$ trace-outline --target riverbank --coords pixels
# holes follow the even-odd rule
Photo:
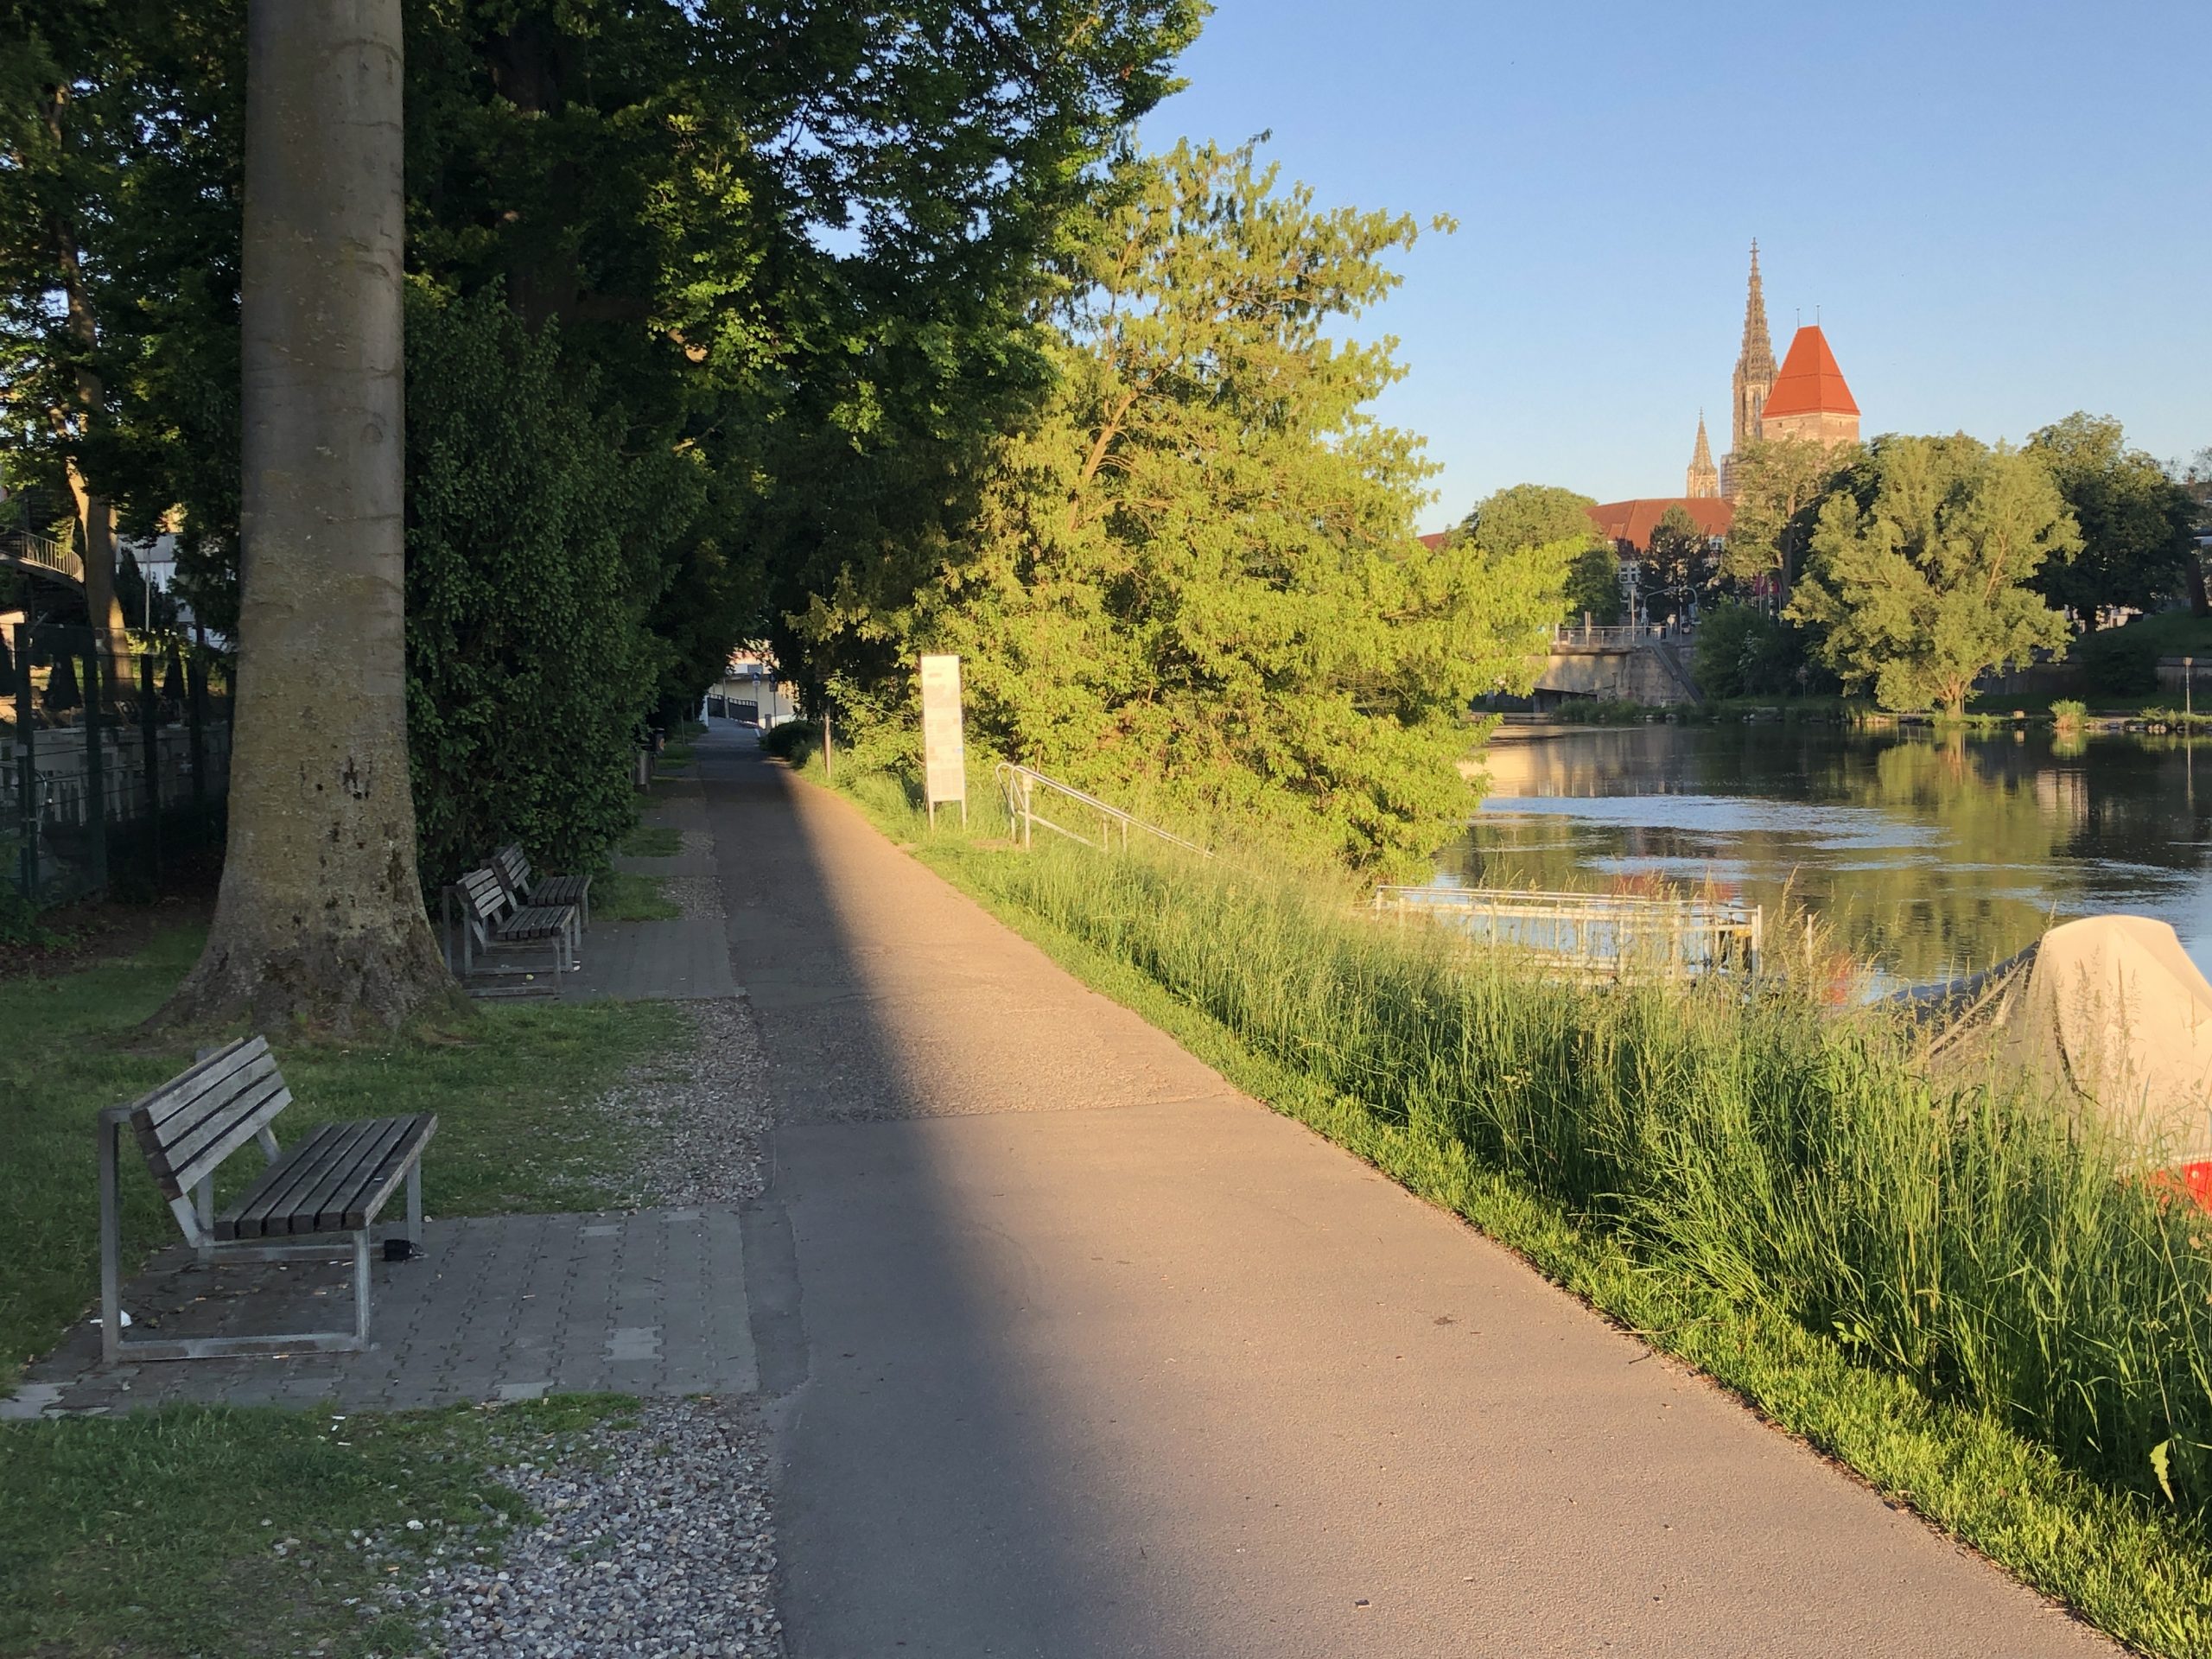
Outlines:
[[[1713,996],[1569,991],[1421,934],[1381,931],[1353,919],[1337,895],[1222,866],[1102,858],[1077,847],[1014,855],[985,810],[970,835],[929,834],[893,779],[843,779],[881,825],[1101,990],[1130,1004],[1247,1089],[1471,1221],[1649,1341],[1708,1371],[1779,1422],[2114,1634],[2155,1654],[2212,1653],[2212,1548],[2202,1521],[2209,1470],[2188,1459],[2212,1425],[2202,1376],[2212,1339],[2212,1274],[2190,1217],[2170,1212],[1999,1090],[1969,1090],[1934,1115],[1899,1034],[1869,1019],[1838,1025],[1793,995],[1745,1007]]]

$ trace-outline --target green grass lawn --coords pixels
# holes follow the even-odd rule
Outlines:
[[[179,1408],[117,1419],[70,1419],[0,1428],[0,1653],[60,1659],[122,1655],[351,1656],[423,1651],[412,1621],[374,1610],[376,1589],[442,1546],[450,1557],[497,1552],[508,1527],[528,1516],[521,1498],[493,1478],[499,1465],[562,1457],[580,1427],[633,1411],[635,1402],[612,1396],[570,1397],[501,1408],[343,1417],[284,1411]]]
[[[423,1165],[426,1209],[434,1216],[596,1209],[620,1202],[627,1150],[621,1131],[592,1116],[589,1107],[629,1065],[686,1039],[679,1014],[665,1004],[483,1004],[464,1027],[439,1038],[328,1046],[277,1041],[279,1061],[296,1098],[275,1127],[287,1144],[321,1120],[435,1111],[441,1126]],[[190,1063],[189,1043],[143,1044],[136,1033],[197,956],[200,931],[181,926],[156,935],[137,953],[58,976],[0,981],[0,1388],[29,1357],[46,1350],[97,1295],[97,1169],[93,1127],[100,1108],[130,1101]],[[125,1149],[125,1251],[137,1255],[175,1237],[175,1226],[148,1176]],[[241,1154],[225,1170],[231,1191],[248,1182],[257,1159]]]
[[[620,844],[618,850],[623,855],[641,858],[677,857],[682,851],[681,832],[674,826],[657,823],[639,823]]]
[[[618,871],[601,875],[593,883],[591,919],[594,925],[603,922],[668,920],[680,916],[680,907],[668,897],[664,878]]]

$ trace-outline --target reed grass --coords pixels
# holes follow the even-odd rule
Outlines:
[[[2212,1655],[2212,1218],[2125,1174],[2126,1158],[2014,1079],[1993,1073],[1929,1080],[1909,1027],[1881,1011],[1823,1007],[1831,964],[1818,946],[1756,995],[1724,983],[1611,988],[1564,985],[1523,954],[1471,949],[1439,927],[1363,919],[1348,882],[1167,854],[1106,856],[1064,842],[1015,854],[988,812],[969,833],[920,834],[899,779],[842,779],[879,822],[1107,992],[1127,1000],[1249,1088],[1522,1251],[1563,1284],[1747,1395],[1766,1412],[2122,1638],[2153,1653]]]

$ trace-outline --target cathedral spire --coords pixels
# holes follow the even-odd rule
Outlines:
[[[1752,241],[1742,345],[1732,379],[1732,438],[1729,463],[1750,443],[1762,437],[1761,417],[1766,399],[1778,373],[1765,309],[1757,241]],[[1722,493],[1731,493],[1728,466],[1724,462]]]
[[[1719,475],[1712,457],[1704,416],[1700,409],[1693,459],[1688,469],[1685,494],[1691,498],[1717,497],[1720,493]]]

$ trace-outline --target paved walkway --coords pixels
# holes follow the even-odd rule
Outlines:
[[[744,1265],[739,1217],[731,1210],[671,1209],[628,1214],[524,1216],[429,1223],[423,1260],[372,1266],[373,1347],[363,1353],[99,1366],[99,1332],[85,1325],[31,1369],[13,1401],[0,1400],[0,1419],[57,1411],[112,1411],[181,1402],[396,1409],[537,1397],[550,1391],[611,1390],[644,1395],[749,1392],[758,1384],[753,1346],[741,1293]],[[125,1295],[142,1334],[217,1335],[345,1327],[352,1317],[351,1255],[333,1261],[200,1268],[181,1246],[160,1257]]]
[[[1581,1307],[1506,1252],[1236,1091],[1133,1015],[1090,993],[870,830],[852,808],[719,738],[700,747],[733,939],[772,1062],[781,1127],[770,1198],[746,1217],[753,1325],[778,1438],[785,1623],[794,1659],[1003,1656],[1744,1655],[2061,1656],[2117,1650]]]

